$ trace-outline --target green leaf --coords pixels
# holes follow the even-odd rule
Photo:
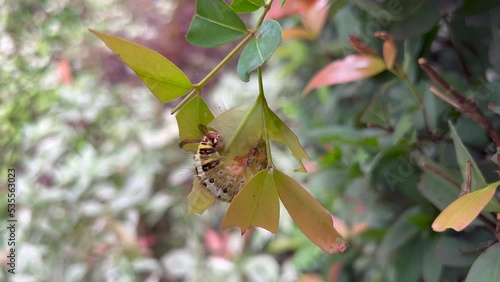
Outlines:
[[[395,145],[402,141],[408,131],[409,132],[413,127],[412,116],[408,114],[407,115],[403,115],[397,122],[393,133],[393,144]]]
[[[234,41],[246,35],[248,32],[247,28],[241,19],[224,0],[196,0],[196,14],[193,19],[189,28],[186,38],[191,44],[204,47],[217,47]]]
[[[237,13],[248,13],[253,12],[264,6],[265,3],[264,0],[234,0],[231,5],[231,8]]]
[[[222,228],[224,229],[235,226],[240,227],[242,234],[252,227],[257,226],[261,227],[273,233],[277,233],[279,218],[279,199],[275,184],[271,173],[270,175],[266,169],[256,174],[242,189],[236,196],[231,203],[226,213],[222,222]]]
[[[200,96],[196,96],[190,101],[176,114],[176,118],[179,130],[179,140],[197,140],[201,138],[202,134],[197,126],[202,125],[206,125],[215,118],[206,104]],[[182,148],[188,151],[196,151],[198,144],[188,144]]]
[[[215,199],[209,190],[202,186],[200,179],[197,177],[195,177],[193,184],[192,190],[188,196],[188,210],[190,214],[195,214],[193,213],[202,214],[209,207],[214,203]]]
[[[457,231],[461,231],[471,223],[491,200],[497,188],[500,184],[500,180],[496,182],[491,184],[484,188],[467,194],[461,197],[448,206],[435,220],[432,225],[432,229],[437,232],[441,232],[448,228],[451,228]]]
[[[281,7],[285,4],[286,0],[281,0],[281,4],[280,2],[281,6]]]
[[[248,82],[250,78],[250,73],[257,69],[258,67],[263,65],[271,56],[277,48],[281,41],[282,33],[280,24],[273,20],[266,20],[259,28],[253,38],[246,45],[238,61],[237,70],[238,75],[242,81]]]
[[[160,102],[165,103],[181,96],[191,89],[192,85],[186,75],[173,63],[158,53],[150,49],[117,37],[98,32],[91,29],[89,30],[96,35],[134,71]]]
[[[229,110],[218,116],[208,125],[216,130],[225,138],[225,149],[228,155],[228,158],[241,155],[246,155],[249,149],[255,147],[258,143],[262,136],[263,112],[262,105],[259,103],[255,103],[252,107],[244,106]]]
[[[311,159],[304,150],[301,145],[296,135],[290,129],[273,111],[266,107],[265,114],[265,120],[269,136],[271,140],[285,144],[290,150],[293,156],[296,158],[300,165],[300,167],[296,169],[296,171],[303,172],[307,172],[302,162],[302,158],[309,160]]]
[[[428,238],[427,242],[424,247],[425,248],[424,253],[422,269],[422,274],[425,282],[439,282],[441,274],[443,270],[443,266],[438,260],[436,255],[437,249],[438,237],[431,238]]]
[[[490,247],[479,256],[473,264],[466,278],[465,282],[486,281],[500,281],[500,242],[498,242]]]
[[[459,137],[455,128],[451,122],[449,122],[450,132],[455,148],[457,160],[459,166],[462,174],[463,179],[466,179],[466,162],[470,161],[471,165],[472,181],[471,187],[471,191],[476,191],[474,190],[480,189],[488,185],[484,177],[479,168],[472,157],[469,153]],[[487,211],[500,211],[500,203],[495,199],[493,199],[491,204],[488,204]]]
[[[240,155],[244,155],[248,153],[249,148],[255,147],[263,136],[264,124],[265,123],[269,139],[278,142],[285,144],[291,151],[293,156],[299,161],[300,165],[297,171],[305,172],[305,168],[301,162],[302,158],[310,159],[300,144],[298,138],[272,110],[268,108],[267,103],[263,97],[259,96],[252,108],[246,107],[239,107],[228,111],[215,118],[209,125],[218,131],[224,137],[226,144],[226,150],[229,158]]]
[[[459,187],[455,186],[448,181],[437,175],[429,171],[425,171],[422,175],[417,187],[424,197],[428,200],[437,208],[442,211],[448,206],[455,200],[456,200],[460,192]]]
[[[334,226],[332,215],[303,187],[297,182],[289,176],[283,173],[278,170],[274,170],[273,177],[280,198],[292,218],[302,232],[315,244],[328,254],[338,253],[342,253],[347,249],[347,244],[336,230]]]
[[[385,236],[380,245],[378,254],[381,260],[386,261],[390,254],[410,240],[418,233],[418,228],[409,222],[409,217],[417,214],[421,211],[416,207],[406,211],[397,218],[389,228]]]

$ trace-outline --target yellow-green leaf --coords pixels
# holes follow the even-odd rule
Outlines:
[[[475,191],[488,185],[482,173],[474,160],[462,142],[455,128],[451,122],[449,122],[450,132],[451,137],[452,137],[455,149],[457,160],[463,179],[466,179],[466,162],[470,160],[471,166],[471,177],[472,175],[471,191]],[[486,208],[487,211],[500,211],[500,203],[494,198],[488,205]]]
[[[215,129],[224,137],[227,151],[229,157],[240,155],[246,155],[249,149],[255,147],[258,143],[262,135],[263,113],[262,105],[260,103],[256,103],[250,108],[245,106],[232,109],[216,117],[213,121],[209,123],[209,126]]]
[[[256,174],[242,189],[236,196],[231,203],[226,213],[222,222],[222,228],[227,228],[235,226],[240,227],[242,234],[252,227],[257,226],[261,227],[273,233],[277,232],[279,220],[279,200],[277,191],[271,174],[266,169]]]
[[[192,85],[186,75],[174,64],[166,58],[158,53],[150,49],[123,39],[113,36],[98,32],[91,29],[89,30],[96,35],[134,71],[160,102],[164,103],[180,97],[191,89]]]
[[[200,96],[196,96],[191,100],[176,114],[176,118],[179,130],[179,140],[196,140],[201,138],[202,134],[197,126],[202,125],[206,125],[215,118],[206,104]],[[187,151],[194,151],[198,148],[198,144],[188,144],[182,148]]]
[[[332,216],[308,191],[297,182],[289,176],[277,170],[274,170],[273,177],[279,196],[285,207],[299,228],[308,238],[325,252],[329,254],[336,253],[341,253],[345,251],[347,247],[347,243],[342,238],[335,228]]]
[[[265,112],[265,119],[270,139],[284,144],[289,148],[292,153],[292,155],[296,158],[300,165],[300,167],[296,169],[296,171],[303,172],[307,172],[302,162],[302,158],[310,160],[310,158],[304,150],[301,145],[297,137],[281,119],[271,110],[268,107]]]
[[[188,210],[190,214],[196,213],[201,214],[213,204],[215,199],[212,195],[209,190],[202,186],[200,180],[196,177],[194,181],[192,190],[188,196]]]
[[[467,194],[461,197],[452,203],[444,210],[441,213],[435,220],[432,225],[433,230],[437,232],[441,232],[448,228],[451,228],[457,231],[461,231],[472,222],[490,201],[495,193],[496,189],[500,184],[500,180],[491,184],[484,188]]]

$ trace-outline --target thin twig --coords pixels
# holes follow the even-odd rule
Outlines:
[[[471,192],[472,178],[472,171],[471,162],[472,161],[468,160],[466,162],[466,177],[465,181],[464,186],[459,195],[459,197],[461,197]]]
[[[421,166],[427,169],[431,172],[449,182],[453,185],[460,189],[461,187],[460,183],[458,182],[454,179],[444,174],[439,170],[428,163],[422,161]]]
[[[447,96],[442,94],[438,95],[436,89],[431,89],[432,92],[461,112],[468,116],[476,122],[483,128],[493,141],[497,147],[500,147],[500,133],[496,131],[489,119],[484,115],[474,101],[459,93],[455,90],[433,69],[430,66],[424,58],[420,58],[418,62],[421,68],[427,73],[434,83],[444,90],[449,95]]]

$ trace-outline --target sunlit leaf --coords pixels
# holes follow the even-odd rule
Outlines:
[[[258,143],[262,136],[263,112],[261,103],[256,103],[250,108],[245,106],[236,108],[225,112],[214,119],[209,125],[211,127],[217,130],[225,139],[225,147],[229,158],[236,156],[247,154],[249,149],[255,147]]]
[[[297,182],[289,176],[275,169],[273,175],[274,180],[279,196],[285,207],[299,228],[308,238],[325,252],[329,254],[336,253],[341,253],[345,251],[347,247],[347,243],[342,238],[335,228],[332,216],[308,191]]]
[[[395,62],[396,57],[397,53],[397,49],[393,39],[391,35],[387,33],[383,32],[377,32],[376,31],[375,36],[383,39],[384,40],[383,47],[383,57],[387,68],[390,69],[392,68]]]
[[[246,35],[248,31],[244,23],[241,19],[224,0],[196,0],[196,14],[193,19],[189,28],[186,38],[191,44],[204,47],[217,47],[236,40]]]
[[[156,97],[162,103],[170,101],[181,96],[191,89],[192,85],[186,75],[174,64],[158,53],[150,49],[117,37],[98,32],[90,29],[90,31],[96,35],[133,70]]]
[[[263,170],[254,176],[242,189],[236,196],[231,203],[226,213],[222,222],[222,228],[227,228],[235,226],[239,227],[242,233],[255,226],[261,227],[273,233],[277,232],[279,219],[279,200],[277,191],[271,174],[267,170]]]
[[[493,183],[484,188],[467,194],[461,197],[448,206],[435,220],[432,225],[433,230],[437,232],[441,232],[448,228],[451,228],[457,231],[461,231],[472,222],[490,201],[495,193],[496,189],[500,184],[500,181]]]
[[[176,115],[177,122],[179,130],[179,140],[196,140],[201,138],[202,134],[198,128],[199,125],[207,125],[214,117],[210,110],[203,100],[200,96],[196,96],[185,105]],[[189,144],[185,146],[182,148],[189,151],[194,151],[198,148],[198,144]]]
[[[279,23],[273,20],[265,20],[256,32],[255,36],[247,43],[239,59],[237,67],[237,73],[241,80],[248,82],[250,78],[250,73],[257,69],[257,67],[261,66],[269,59],[276,49],[281,41],[282,32],[281,31],[281,27]]]
[[[313,89],[321,87],[355,81],[373,76],[385,70],[386,69],[385,62],[380,58],[371,56],[359,55],[350,55],[341,60],[335,61],[329,64],[313,76],[304,90],[304,94],[308,94]]]
[[[202,186],[200,180],[196,177],[194,181],[192,190],[188,196],[188,210],[190,214],[196,213],[201,214],[209,207],[214,203],[215,199],[212,195],[209,190]]]
[[[265,3],[264,0],[234,0],[231,4],[231,8],[237,13],[246,13],[253,12],[264,6]]]
[[[452,137],[455,149],[457,160],[463,179],[466,179],[466,164],[469,160],[471,164],[471,172],[472,176],[471,191],[475,191],[488,185],[482,173],[474,160],[464,145],[459,137],[455,128],[451,122],[449,122],[450,132],[451,137]],[[500,211],[500,203],[494,198],[491,203],[487,206],[486,211]]]
[[[488,281],[500,281],[500,242],[498,242],[491,246],[478,257],[471,267],[467,276],[465,282]]]
[[[301,166],[295,171],[303,172],[307,172],[302,162],[302,158],[309,160],[311,159],[304,150],[301,145],[297,137],[283,121],[271,110],[268,107],[265,111],[265,119],[270,139],[284,144],[289,148],[293,155],[297,160]]]

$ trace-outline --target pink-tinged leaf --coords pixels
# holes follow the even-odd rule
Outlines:
[[[350,44],[356,51],[363,55],[370,56],[376,56],[376,52],[370,47],[361,41],[361,39],[357,36],[353,35],[349,35],[348,39]]]
[[[350,55],[342,60],[335,61],[329,64],[317,73],[310,81],[304,90],[304,94],[308,94],[313,89],[331,85],[333,85],[356,81],[373,76],[380,73],[386,69],[385,62],[380,58],[372,56],[360,55]]]
[[[448,228],[451,228],[457,231],[461,231],[473,221],[491,200],[497,188],[500,184],[500,180],[491,184],[486,187],[467,194],[454,201],[445,209],[441,213],[435,220],[432,225],[432,229],[437,232],[441,232]]]
[[[240,227],[242,234],[252,227],[257,226],[261,227],[273,233],[277,232],[279,220],[279,200],[277,191],[272,176],[266,169],[256,174],[242,189],[235,197],[231,203],[226,213],[222,222],[222,228],[225,229],[233,226]]]
[[[328,254],[341,253],[345,251],[348,245],[334,227],[334,221],[332,215],[303,187],[297,182],[289,176],[275,169],[273,173],[274,182],[278,191],[279,196],[285,207],[301,231],[315,244]]]

